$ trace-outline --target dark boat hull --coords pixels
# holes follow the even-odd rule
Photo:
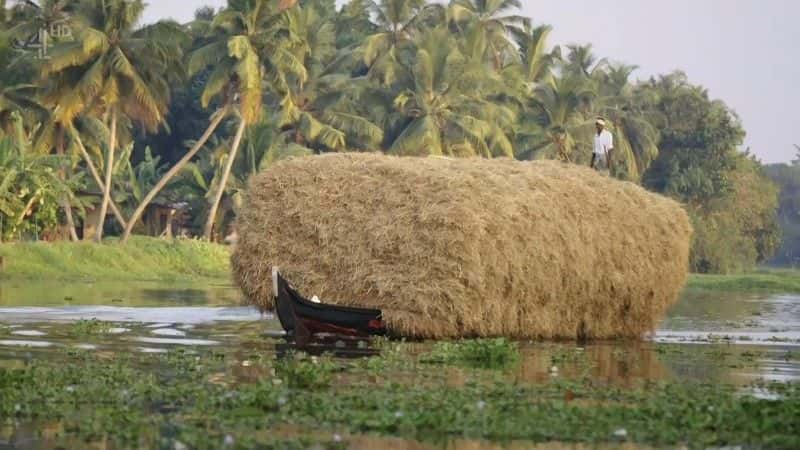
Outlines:
[[[366,337],[386,334],[386,330],[382,320],[382,314],[381,310],[357,308],[326,304],[312,302],[304,297],[283,278],[277,268],[273,268],[273,284],[277,317],[288,335],[293,336],[297,339],[308,339],[314,336],[325,335],[330,335],[342,337]]]

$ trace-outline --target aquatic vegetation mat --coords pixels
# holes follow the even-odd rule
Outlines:
[[[531,162],[474,159],[402,158],[370,154],[334,154],[283,161],[251,179],[236,226],[240,237],[231,259],[235,277],[251,301],[264,309],[272,309],[271,267],[276,264],[301,292],[334,303],[382,309],[389,328],[397,335],[423,338],[460,337],[598,338],[637,337],[654,329],[668,307],[674,303],[686,280],[691,226],[681,205],[629,183],[602,176],[587,168],[545,161]]]
[[[83,319],[85,320],[80,320],[72,324],[71,331],[73,335],[78,336],[101,335],[109,333],[114,326],[112,323],[98,320],[96,319]]]
[[[762,448],[797,448],[800,444],[800,383],[756,383],[747,391],[722,383],[674,382],[643,382],[629,389],[601,383],[589,377],[567,378],[555,377],[543,384],[517,383],[503,371],[472,369],[459,384],[434,374],[441,370],[424,362],[403,344],[385,344],[386,356],[355,360],[316,358],[292,352],[281,358],[256,353],[235,355],[218,351],[175,351],[165,354],[106,354],[67,350],[48,358],[10,367],[0,366],[0,443],[30,440],[76,448],[102,442],[115,448],[349,448],[345,436],[367,434],[434,440],[469,438],[497,441],[614,443],[621,442],[700,448],[711,446],[750,445]],[[584,358],[582,350],[553,352],[551,359],[559,364]],[[403,382],[387,375],[396,370],[407,370],[428,380]],[[289,427],[309,435],[282,436],[274,431]],[[750,391],[770,394],[759,398]]]
[[[452,363],[481,368],[503,368],[518,362],[520,357],[517,343],[502,338],[494,339],[481,339],[456,342],[442,341],[435,344],[431,352],[422,356],[422,361],[429,363]]]

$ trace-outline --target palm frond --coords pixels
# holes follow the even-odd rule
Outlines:
[[[220,62],[212,71],[209,75],[201,95],[201,104],[204,108],[208,107],[212,99],[221,93],[231,80],[231,70],[229,65]]]
[[[276,162],[284,159],[291,158],[310,156],[314,154],[313,150],[293,142],[289,142],[272,146],[259,163],[259,170],[266,170]]]
[[[333,111],[328,111],[323,114],[322,119],[326,122],[347,134],[367,139],[371,144],[378,145],[383,141],[384,137],[383,129],[366,118],[355,114]]]
[[[207,67],[218,64],[227,56],[228,50],[227,43],[222,41],[217,41],[209,44],[198,49],[191,53],[187,68],[189,74],[194,75]]]
[[[377,33],[366,38],[362,45],[363,61],[367,66],[373,65],[380,55],[388,49],[390,45],[390,37],[388,33]]]
[[[441,156],[443,153],[440,131],[433,118],[429,116],[423,116],[412,121],[395,140],[392,144],[389,150],[390,153],[402,156],[413,156],[436,155]]]
[[[346,141],[344,133],[334,128],[319,121],[311,115],[305,112],[300,115],[298,122],[298,126],[303,135],[312,142],[316,142],[334,150],[344,150]]]

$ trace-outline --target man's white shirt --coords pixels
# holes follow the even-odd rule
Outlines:
[[[595,132],[594,139],[594,148],[593,153],[600,155],[605,155],[606,152],[613,149],[613,136],[609,131],[604,129],[599,135]]]

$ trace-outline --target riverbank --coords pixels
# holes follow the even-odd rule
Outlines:
[[[725,292],[785,293],[800,293],[800,269],[774,269],[770,268],[742,274],[724,275],[691,274],[686,289]]]
[[[65,281],[162,281],[208,279],[219,280],[229,280],[229,250],[225,246],[194,240],[166,240],[144,237],[134,237],[124,247],[111,240],[104,244],[60,242],[56,243],[33,242],[29,243],[10,243],[0,244],[0,280]]]
[[[94,281],[190,281],[200,279],[230,282],[229,247],[196,240],[166,240],[136,236],[125,246],[117,245],[113,239],[104,244],[59,242],[55,243],[0,243],[0,280]],[[761,269],[751,273],[727,275],[690,274],[686,289],[727,292],[800,293],[800,269]]]

